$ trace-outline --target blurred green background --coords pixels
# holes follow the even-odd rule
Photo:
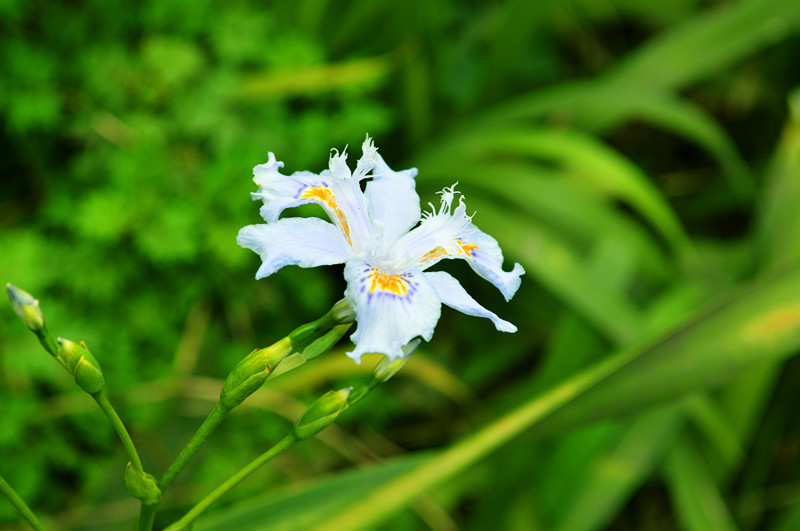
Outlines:
[[[105,369],[109,393],[126,421],[149,471],[162,473],[215,402],[223,378],[241,357],[324,313],[344,292],[341,268],[289,268],[256,283],[257,256],[234,243],[239,227],[260,221],[250,171],[273,150],[289,171],[324,169],[330,148],[357,147],[368,132],[392,168],[419,167],[418,188],[423,204],[457,180],[479,227],[498,238],[509,265],[519,260],[528,272],[511,304],[462,264],[446,264],[478,301],[520,327],[517,335],[500,334],[485,322],[445,309],[433,340],[420,349],[403,372],[341,417],[337,426],[285,453],[214,507],[196,530],[305,529],[351,510],[346,525],[391,529],[633,530],[800,529],[800,363],[791,357],[800,347],[800,96],[800,5],[796,0],[341,1],[4,1],[0,3],[0,277],[37,295],[54,334],[86,341]],[[43,351],[6,305],[0,316],[0,471],[52,529],[131,529],[138,509],[122,488],[123,452],[96,406]],[[378,357],[357,366],[344,356],[345,343],[324,357],[274,381],[231,416],[166,495],[156,526],[166,526],[220,481],[281,438],[304,406],[325,391],[361,380]],[[510,434],[491,423],[525,407],[539,408]],[[446,448],[474,449],[461,465],[447,469]],[[356,503],[375,491],[386,514],[372,515]],[[0,524],[22,529],[11,505],[0,499]],[[422,462],[429,482],[397,483]],[[477,451],[475,434],[496,435],[495,443]],[[542,394],[565,381],[569,396]]]

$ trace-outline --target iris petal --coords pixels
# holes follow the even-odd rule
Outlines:
[[[465,258],[459,237],[467,231],[471,219],[466,213],[466,207],[463,198],[451,213],[451,205],[454,195],[453,188],[443,190],[442,204],[439,211],[426,214],[420,225],[401,237],[397,242],[395,252],[399,255],[405,257],[409,267],[416,267],[423,269],[430,267],[443,258]]]
[[[419,270],[411,270],[398,274],[386,272],[362,260],[352,259],[345,265],[345,275],[348,285],[345,296],[355,309],[357,328],[351,339],[356,345],[355,349],[347,355],[358,362],[363,354],[373,352],[382,353],[393,359],[403,356],[402,347],[418,335],[430,341],[441,310],[441,302],[435,290]]]
[[[332,224],[316,218],[286,218],[267,224],[250,225],[240,229],[236,242],[241,246],[253,250],[261,256],[263,262],[256,275],[257,279],[265,277],[288,265],[297,265],[301,267],[313,267],[343,263],[350,255],[349,247],[340,230]]]
[[[492,237],[478,229],[471,223],[468,232],[459,238],[463,248],[469,250],[467,262],[478,275],[492,283],[503,295],[506,300],[510,300],[519,288],[521,281],[520,276],[525,273],[524,268],[516,262],[511,272],[502,270],[503,254],[496,240]]]
[[[288,176],[280,173],[280,169],[284,166],[283,162],[277,160],[271,151],[268,162],[254,167],[253,171],[254,177],[253,181],[260,187],[257,192],[251,193],[253,200],[262,200],[264,204],[260,210],[261,216],[268,222],[276,221],[284,209],[314,202],[321,202],[313,197],[303,197],[304,191],[318,187],[327,187],[328,183],[323,175],[319,175],[306,171],[296,172]]]
[[[417,224],[421,217],[420,201],[416,191],[414,178],[417,174],[417,168],[396,172],[390,169],[380,156],[375,154],[376,162],[373,172],[373,179],[367,183],[365,193],[373,227],[379,232],[384,242],[391,245]]]
[[[455,278],[445,272],[427,272],[423,274],[434,288],[440,298],[442,303],[452,308],[468,315],[487,318],[493,322],[497,330],[505,332],[517,332],[517,327],[511,323],[500,318],[495,314],[483,307],[473,299]]]
[[[259,212],[268,223],[276,221],[284,209],[312,203],[321,205],[333,223],[340,228],[348,242],[352,245],[355,240],[359,245],[367,239],[369,230],[365,200],[357,182],[353,180],[345,162],[346,154],[336,154],[330,158],[330,169],[317,174],[305,171],[296,172],[288,176],[279,173],[284,163],[276,160],[274,154],[270,152],[268,162],[254,168],[254,181],[259,187],[258,191],[251,194],[253,200],[262,200],[264,204]]]

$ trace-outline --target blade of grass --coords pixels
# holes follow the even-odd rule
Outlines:
[[[534,219],[577,244],[588,248],[601,239],[613,234],[615,239],[636,255],[637,261],[655,275],[666,275],[670,265],[664,249],[640,222],[608,202],[573,182],[563,178],[563,173],[532,164],[506,162],[471,162],[467,164],[454,164],[431,171],[427,168],[423,168],[429,179],[445,186],[457,180],[467,195],[470,206],[473,196],[481,196],[476,191],[483,190],[531,215]],[[476,220],[479,224],[484,213],[480,211]]]
[[[712,479],[710,471],[696,450],[691,445],[688,438],[682,438],[680,442],[674,446],[665,465],[665,472],[675,508],[684,529],[688,531],[735,531],[737,527],[718,490]]]
[[[591,323],[603,334],[618,344],[625,344],[635,339],[637,327],[637,313],[635,307],[623,296],[608,288],[601,279],[593,276],[586,270],[584,260],[579,254],[560,239],[542,227],[528,223],[520,216],[509,216],[508,211],[476,197],[469,204],[481,212],[480,227],[490,233],[507,235],[503,243],[504,250],[522,263],[528,274],[536,278],[544,287],[552,292],[568,306]]]
[[[760,214],[758,232],[760,262],[764,268],[775,269],[800,259],[800,211],[797,207],[800,202],[800,89],[791,96],[789,103],[790,115],[772,158],[767,178],[767,190],[763,208]]]
[[[571,485],[573,489],[559,507],[559,514],[552,528],[559,531],[590,531],[604,528],[629,497],[648,477],[661,461],[665,452],[671,447],[683,422],[680,408],[673,406],[642,415],[621,433],[615,435],[614,440],[618,441],[610,451],[600,454],[585,468],[583,477]]]
[[[635,52],[619,62],[614,72],[609,75],[615,83],[654,88],[678,88],[713,75],[737,61],[761,48],[776,42],[797,28],[800,18],[800,13],[795,0],[745,0],[740,2],[725,5],[694,16],[640,47]]]
[[[626,122],[637,121],[666,130],[696,144],[703,149],[718,163],[741,198],[750,197],[754,191],[752,177],[733,143],[726,133],[702,108],[677,98],[668,91],[643,89],[635,86],[611,83],[602,78],[591,82],[573,82],[534,92],[498,106],[476,121],[475,128],[483,128],[507,121],[552,118],[589,131],[601,134]]]
[[[427,167],[442,168],[469,160],[512,155],[534,158],[544,163],[554,165],[565,175],[601,196],[625,201],[651,223],[674,249],[685,254],[690,252],[691,245],[678,219],[659,191],[633,163],[593,137],[574,131],[556,131],[528,128],[505,128],[501,133],[490,131],[457,136],[428,153],[421,165]]]
[[[301,489],[294,486],[276,494],[269,493],[220,511],[198,521],[195,527],[196,531],[255,531],[267,528],[276,531],[301,531],[324,520],[331,512],[363,496],[372,489],[424,462],[429,456],[416,454],[415,455],[383,461],[381,464],[320,479],[311,482]]]

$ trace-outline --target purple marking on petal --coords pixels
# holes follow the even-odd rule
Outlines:
[[[308,188],[306,185],[301,185],[301,186],[296,193],[295,198],[295,199],[299,199],[301,194]]]

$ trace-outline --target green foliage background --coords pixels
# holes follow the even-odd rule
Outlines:
[[[338,2],[319,0],[265,2],[196,0],[32,2],[0,2],[0,278],[36,294],[55,334],[86,341],[103,365],[109,387],[150,471],[163,471],[216,400],[220,381],[242,356],[325,312],[344,292],[340,269],[288,269],[256,283],[257,256],[234,244],[238,228],[259,221],[250,170],[273,150],[289,171],[324,169],[330,147],[358,146],[368,131],[392,168],[419,167],[418,187],[423,203],[457,180],[479,227],[498,238],[510,264],[519,260],[528,272],[510,305],[460,263],[447,265],[478,300],[521,328],[516,335],[500,335],[487,323],[445,310],[433,340],[417,353],[404,371],[321,436],[286,453],[219,504],[198,529],[304,529],[354,508],[347,524],[392,529],[772,529],[789,531],[800,526],[797,395],[800,312],[800,96],[790,94],[800,82],[800,7],[796,0],[674,1],[619,0]],[[129,529],[137,506],[125,496],[121,478],[125,457],[100,413],[16,320],[9,306],[0,315],[0,471],[53,529]],[[277,380],[229,419],[170,491],[156,525],[165,526],[217,483],[271,445],[315,396],[362,377],[372,360],[358,368],[343,356],[346,345]],[[537,399],[545,413],[506,436],[491,422]],[[472,433],[495,433],[499,441],[450,471],[444,448],[477,448]],[[584,374],[601,382],[561,403],[542,392]],[[372,507],[398,499],[402,508],[371,516],[356,503],[381,487],[386,496]],[[425,465],[432,485],[391,483]],[[0,501],[0,523],[18,521],[10,505]],[[604,373],[620,354],[636,361]]]

